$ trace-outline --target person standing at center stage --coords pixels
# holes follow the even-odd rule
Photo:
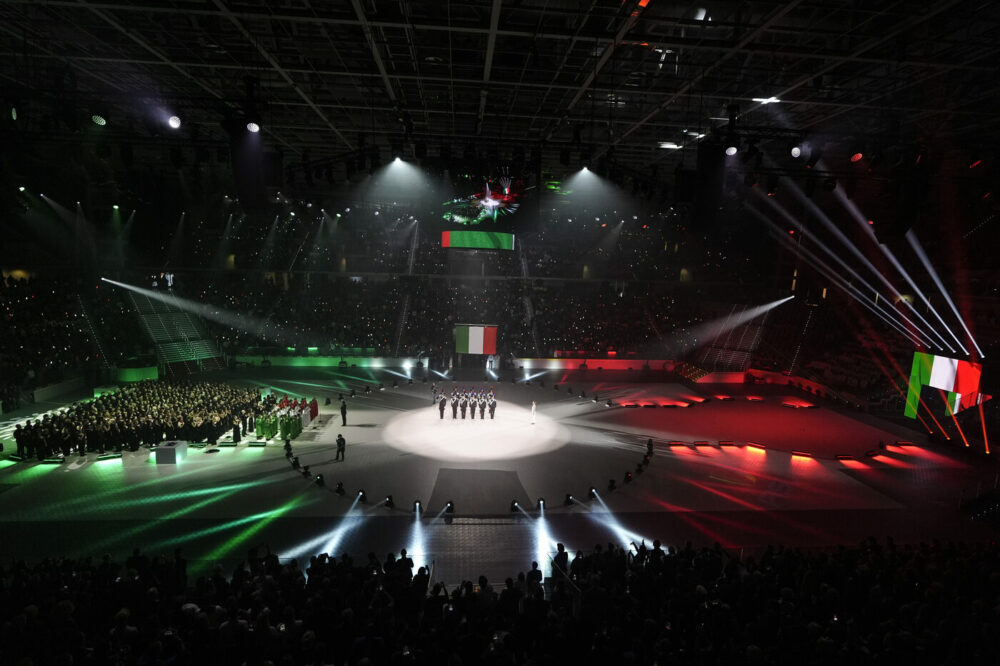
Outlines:
[[[471,390],[469,395],[470,417],[474,421],[477,407],[477,395],[475,390]]]
[[[346,441],[342,434],[338,434],[336,441],[336,454],[335,461],[345,461]]]
[[[340,408],[340,412],[342,417],[342,426],[346,426],[347,412],[347,407],[346,400],[341,400]]]
[[[440,419],[443,421],[446,407],[447,398],[443,396],[440,398],[439,405]]]
[[[532,400],[531,409],[531,424],[533,425],[535,424],[536,410],[536,402]]]
[[[466,418],[466,414],[468,406],[468,396],[463,392],[461,396],[460,408],[461,412],[461,417],[463,420]]]

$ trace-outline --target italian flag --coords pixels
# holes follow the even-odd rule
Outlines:
[[[497,326],[471,325],[455,325],[456,352],[468,354],[496,354]]]

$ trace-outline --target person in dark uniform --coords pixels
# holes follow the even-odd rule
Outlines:
[[[13,435],[16,445],[16,454],[20,457],[25,457],[26,441],[27,437],[25,431],[19,423],[15,428]]]
[[[459,402],[456,394],[455,395],[454,391],[451,399],[452,415],[453,419],[457,419],[458,406],[459,408]]]
[[[234,423],[232,432],[233,438],[233,443],[238,444],[241,440],[241,427],[240,423],[238,419],[234,419]]]
[[[475,420],[475,418],[477,403],[476,395],[474,392],[470,392],[469,397],[470,415],[470,419]]]
[[[480,395],[479,399],[480,419],[484,421],[485,415],[486,403],[486,399],[484,395]]]
[[[489,405],[490,417],[492,421],[494,419],[497,403],[494,397],[493,399],[490,400]]]
[[[342,434],[338,434],[336,441],[336,454],[335,461],[345,461],[346,441]]]
[[[347,412],[347,405],[345,400],[342,400],[340,406],[340,410],[342,418],[342,426],[346,426]]]
[[[466,418],[466,414],[468,406],[468,398],[463,394],[460,404],[461,416],[463,420]]]
[[[447,398],[442,397],[439,402],[439,407],[440,419],[443,420],[446,408]]]

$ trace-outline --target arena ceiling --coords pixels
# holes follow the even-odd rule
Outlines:
[[[538,154],[545,167],[577,162],[582,152],[639,171],[695,163],[696,144],[728,131],[732,110],[741,140],[779,143],[805,139],[845,147],[939,141],[969,152],[992,141],[998,129],[997,55],[1000,50],[1000,5],[982,0],[831,0],[670,2],[663,0],[141,0],[122,2],[85,0],[0,0],[0,78],[4,103],[19,113],[15,122],[5,112],[4,123],[42,140],[78,135],[96,108],[107,117],[106,138],[140,142],[182,141],[187,145],[225,144],[224,118],[242,126],[248,114],[259,117],[267,145],[283,153],[284,166],[339,162],[375,146],[411,155],[491,155],[503,160]],[[164,113],[177,115],[184,123],[174,134],[163,125]]]

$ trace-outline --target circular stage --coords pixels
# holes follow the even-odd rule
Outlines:
[[[486,419],[453,418],[449,407],[442,418],[437,407],[408,411],[393,417],[384,425],[383,438],[385,444],[401,451],[441,461],[466,462],[520,459],[556,450],[566,445],[570,438],[570,430],[538,410],[533,421],[530,410],[509,401],[498,401],[495,418],[491,419],[487,410]]]

